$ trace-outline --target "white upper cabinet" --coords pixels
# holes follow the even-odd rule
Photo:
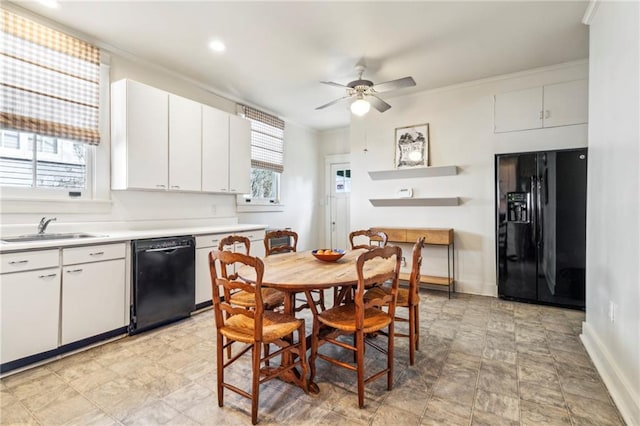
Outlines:
[[[170,93],[169,101],[169,189],[184,191],[201,191],[201,142],[202,138],[201,117],[202,105],[196,102]]]
[[[112,84],[111,93],[112,109],[111,113],[112,163],[112,189],[155,189],[166,190],[168,185],[168,94],[164,91],[129,80],[121,80]]]
[[[577,80],[568,82],[544,86],[544,127],[552,127],[576,124],[583,124],[588,122],[588,84],[587,80]]]
[[[229,189],[231,193],[242,194],[250,193],[251,147],[251,126],[250,121],[238,116],[230,115],[229,132]]]
[[[112,186],[113,190],[135,189],[227,193],[241,194],[250,192],[251,148],[251,135],[250,122],[245,119],[194,101],[127,79],[114,82],[111,88]]]
[[[209,192],[229,192],[229,114],[205,105],[202,108],[202,191]]]
[[[587,80],[572,81],[554,84],[495,95],[494,100],[494,132],[496,133],[581,124],[586,123],[588,116],[587,111],[588,103],[587,99],[588,87]]]
[[[505,93],[495,96],[495,133],[502,132],[542,128],[542,119],[541,112],[543,96],[543,87],[536,87],[528,89]]]

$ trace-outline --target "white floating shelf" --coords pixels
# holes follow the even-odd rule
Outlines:
[[[369,199],[372,205],[377,207],[398,206],[455,206],[459,205],[459,197],[441,197],[439,198],[396,198],[374,199]]]
[[[372,180],[393,179],[415,178],[428,177],[452,176],[457,174],[457,166],[436,166],[434,167],[423,167],[403,168],[390,170],[372,171],[367,172]]]

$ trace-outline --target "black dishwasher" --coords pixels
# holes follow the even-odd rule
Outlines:
[[[131,318],[129,329],[129,334],[133,334],[190,316],[191,311],[195,310],[195,239],[191,236],[174,237],[138,240],[132,242],[133,262]]]

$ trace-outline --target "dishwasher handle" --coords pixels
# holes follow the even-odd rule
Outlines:
[[[172,252],[178,249],[189,248],[193,247],[190,245],[183,245],[179,246],[169,247],[160,248],[146,249],[139,251],[142,252],[162,252],[160,251],[168,252]]]

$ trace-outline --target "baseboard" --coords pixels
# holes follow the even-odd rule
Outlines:
[[[583,331],[580,337],[585,347],[609,392],[627,425],[640,425],[640,395],[636,394],[630,384],[627,377],[621,372],[614,359],[607,348],[599,338],[589,323],[583,322]]]

